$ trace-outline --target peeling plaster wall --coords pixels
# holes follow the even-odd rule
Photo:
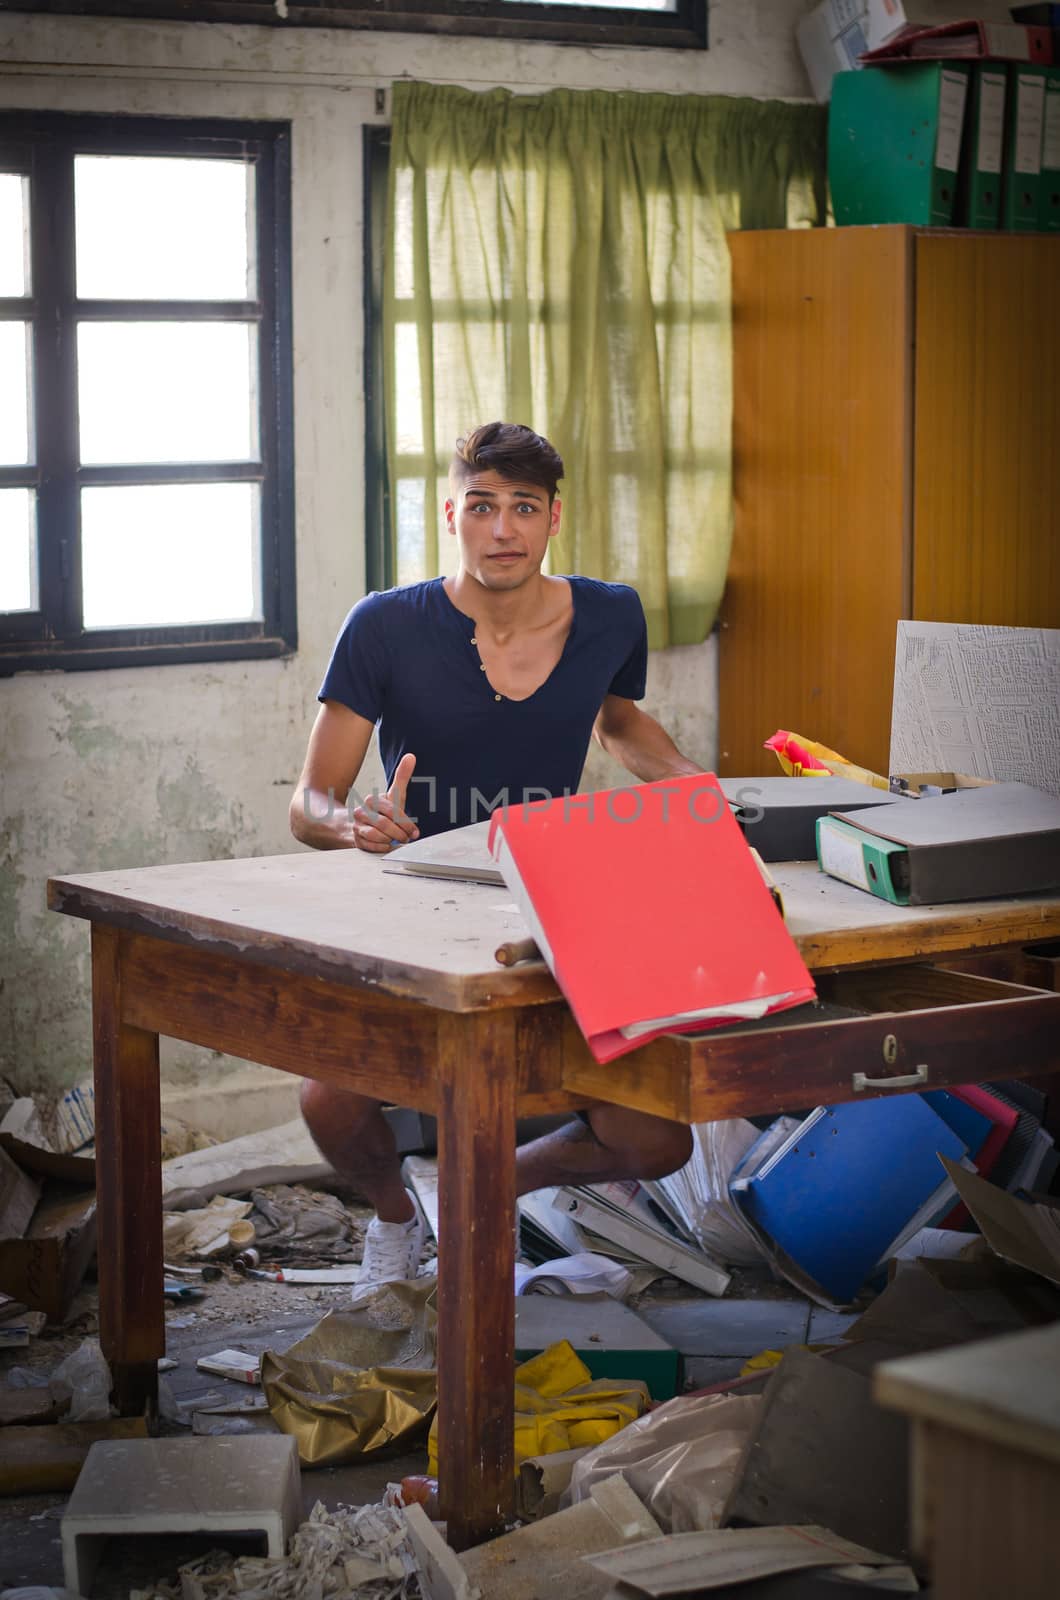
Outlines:
[[[375,91],[404,76],[473,87],[590,88],[807,97],[807,83],[794,47],[794,25],[806,0],[712,0],[710,51],[703,53],[569,47],[412,35],[150,23],[49,16],[0,15],[0,108],[290,120],[293,128],[294,350],[299,650],[290,660],[67,673],[34,673],[0,681],[0,1071],[21,1093],[64,1087],[90,1069],[88,926],[45,910],[45,881],[50,874],[230,856],[282,853],[297,848],[287,831],[286,804],[300,766],[322,670],[340,620],[364,587],[360,129],[387,119],[375,111]],[[647,703],[690,754],[708,764],[715,755],[716,693],[714,644],[654,655]],[[221,1058],[185,1045],[163,1044],[164,1077],[176,1090],[216,1080]],[[621,779],[620,771],[596,752],[585,771],[590,787]]]

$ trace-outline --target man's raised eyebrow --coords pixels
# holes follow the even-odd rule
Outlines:
[[[544,491],[538,487],[530,489],[517,486],[513,486],[511,490],[512,495],[517,498],[530,499],[540,502],[544,501],[546,497]],[[486,488],[472,488],[467,491],[467,498],[496,498],[498,494],[497,490]]]

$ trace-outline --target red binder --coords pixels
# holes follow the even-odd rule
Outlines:
[[[614,1059],[664,1032],[697,1030],[767,1014],[814,998],[813,982],[775,906],[714,775],[698,774],[634,787],[509,807],[493,813],[489,847],[598,1062]]]
[[[992,1122],[993,1126],[977,1156],[974,1164],[978,1175],[986,1179],[996,1163],[1018,1121],[1018,1112],[977,1085],[949,1087],[948,1092],[980,1112]],[[962,1199],[937,1225],[948,1228],[962,1228],[969,1220],[969,1212]]]
[[[894,65],[909,61],[960,59],[999,59],[1021,61],[1039,65],[1049,65],[1053,60],[1052,30],[1048,27],[977,20],[966,20],[926,27],[910,24],[875,49],[861,53],[860,61],[867,64]]]

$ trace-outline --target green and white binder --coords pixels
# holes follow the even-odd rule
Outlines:
[[[1060,232],[1060,64],[1045,70],[1045,99],[1044,104],[1042,154],[1039,196],[1039,229],[1048,232]]]
[[[957,215],[958,224],[977,229],[996,229],[1000,225],[1005,124],[1006,79],[1004,64],[984,62],[973,65],[969,88],[969,99],[962,150]]]
[[[898,905],[909,905],[908,851],[905,846],[867,833],[860,828],[837,817],[827,816],[817,820],[817,849],[819,866],[824,872]]]
[[[1002,212],[1002,227],[1016,231],[1038,231],[1039,219],[1046,69],[1010,63],[1008,70],[1008,103],[1006,111],[1006,139]]]
[[[950,225],[954,221],[958,175],[969,73],[966,64],[931,62],[869,67],[857,72],[837,74],[833,82],[828,131],[829,175],[834,213],[837,224],[886,224]]]

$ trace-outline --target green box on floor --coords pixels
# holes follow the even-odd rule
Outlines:
[[[969,71],[963,64],[926,62],[840,73],[834,78],[828,125],[828,170],[836,224],[901,224],[947,226],[953,224]]]
[[[683,1377],[680,1353],[668,1344],[628,1307],[612,1299],[563,1295],[530,1294],[516,1297],[516,1362],[526,1361],[557,1341],[567,1339],[591,1372],[592,1378],[635,1379],[644,1382],[655,1400],[669,1399],[679,1392]]]

